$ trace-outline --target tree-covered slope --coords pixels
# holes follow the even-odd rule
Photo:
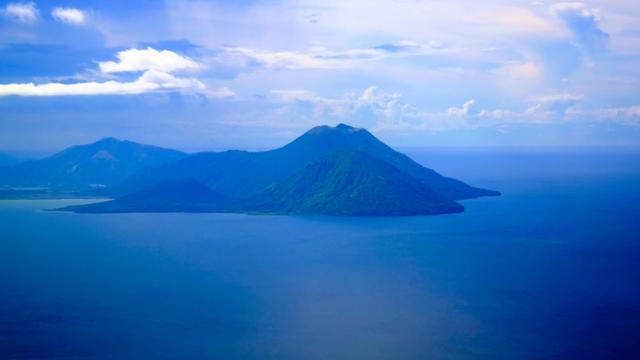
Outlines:
[[[430,215],[463,211],[463,206],[437,193],[418,180],[388,163],[365,152],[359,151],[341,151],[333,153],[318,161],[311,164],[293,176],[278,184],[271,186],[246,202],[247,209],[261,212],[363,216]]]

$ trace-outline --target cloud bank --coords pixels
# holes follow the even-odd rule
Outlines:
[[[25,96],[56,96],[79,95],[124,95],[139,94],[151,92],[174,90],[205,90],[206,86],[198,80],[187,78],[178,78],[170,74],[148,69],[144,74],[134,81],[130,82],[109,81],[103,82],[87,82],[70,84],[60,83],[48,83],[39,85],[32,83],[12,84],[0,85],[0,96],[12,95]]]
[[[531,97],[528,106],[519,110],[481,107],[476,99],[471,99],[458,106],[450,107],[444,111],[424,111],[404,101],[399,93],[380,92],[376,86],[370,86],[359,94],[349,93],[340,98],[329,98],[320,96],[308,90],[277,90],[272,92],[273,100],[282,106],[275,111],[280,114],[294,113],[304,119],[326,122],[339,122],[346,119],[356,124],[367,124],[376,130],[389,131],[420,131],[435,132],[452,130],[486,128],[499,128],[506,125],[517,124],[551,124],[559,121],[590,122],[614,121],[631,125],[640,125],[640,106],[634,106],[614,108],[597,108],[587,109],[580,106],[583,96],[579,94],[563,93]]]
[[[216,90],[209,90],[200,80],[193,78],[176,76],[172,73],[182,70],[201,70],[202,66],[189,58],[168,50],[159,51],[149,47],[145,49],[130,49],[118,52],[116,56],[118,61],[99,62],[99,69],[101,73],[106,75],[124,72],[143,72],[135,81],[120,81],[112,80],[101,82],[96,81],[73,83],[50,83],[36,84],[31,82],[27,83],[0,84],[0,96],[60,96],[83,95],[127,95],[166,91],[176,91],[201,93],[212,98],[226,98],[236,96],[229,88],[223,88]]]

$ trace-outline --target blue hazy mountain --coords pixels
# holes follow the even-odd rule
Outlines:
[[[500,195],[497,192],[473,187],[451,178],[445,177],[432,170],[422,166],[405,155],[394,150],[376,138],[366,130],[341,124],[335,127],[323,126],[315,127],[285,146],[274,150],[261,152],[232,151],[212,153],[201,153],[188,156],[178,161],[144,169],[135,174],[113,190],[113,195],[120,195],[141,189],[159,181],[192,179],[206,185],[230,198],[240,199],[253,195],[269,186],[284,180],[303,169],[310,164],[334,152],[341,151],[362,151],[385,161],[425,184],[425,185],[448,198],[456,200],[485,196]]]
[[[445,177],[430,169],[424,167],[403,154],[394,150],[382,142],[365,129],[352,127],[344,124],[340,124],[335,127],[323,126],[315,127],[291,143],[280,149],[280,152],[291,153],[293,158],[297,155],[300,163],[308,164],[310,160],[315,160],[335,151],[349,150],[366,152],[389,163],[428,185],[436,191],[452,199],[465,199],[483,196],[498,195],[497,192],[471,187],[455,179]]]
[[[12,165],[18,163],[18,160],[14,157],[8,154],[4,153],[0,153],[0,166],[5,166]]]
[[[424,215],[460,212],[464,208],[454,200],[500,194],[496,192],[472,187],[457,180],[445,177],[416,163],[408,157],[390,148],[365,130],[341,124],[335,127],[322,126],[314,128],[284,147],[270,151],[260,152],[231,151],[216,153],[202,153],[186,156],[179,160],[142,169],[111,190],[113,194],[120,194],[112,201],[64,209],[79,212],[192,211],[283,213],[339,215]]]
[[[71,147],[44,159],[30,161],[10,166],[0,167],[0,185],[20,187],[44,187],[67,191],[72,190],[76,191],[99,187],[108,187],[117,184],[140,169],[166,162],[177,161],[186,155],[182,152],[111,138],[105,138],[94,143]]]

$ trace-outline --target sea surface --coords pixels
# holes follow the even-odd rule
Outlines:
[[[0,201],[0,359],[640,359],[640,151],[632,149],[592,148],[534,149],[404,149],[412,158],[443,173],[479,186],[503,191],[503,196],[464,201],[465,213],[430,217],[368,218],[257,216],[234,214],[81,214],[42,211],[89,200]]]

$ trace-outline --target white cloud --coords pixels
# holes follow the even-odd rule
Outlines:
[[[332,53],[323,48],[313,48],[308,52],[280,51],[273,51],[234,47],[226,47],[225,51],[232,56],[236,56],[241,60],[251,65],[254,64],[264,67],[277,70],[282,69],[292,70],[309,69],[334,69],[347,67],[362,60],[367,59],[381,55],[383,51],[374,49],[356,50],[352,50],[341,53]]]
[[[615,121],[629,125],[633,125],[640,126],[640,105],[633,105],[625,107],[605,108],[587,110],[578,108],[569,108],[566,113],[566,116],[570,119],[583,120],[586,118],[601,121]]]
[[[328,98],[319,96],[312,92],[307,90],[275,90],[271,92],[276,96],[277,101],[285,103],[307,103],[313,105],[315,119],[330,116],[349,116],[361,111],[371,111],[382,117],[393,117],[397,111],[396,106],[401,95],[397,93],[387,93],[379,92],[375,86],[368,86],[361,94],[353,93],[349,93],[341,98]]]
[[[532,97],[531,100],[535,102],[548,104],[549,103],[573,103],[582,100],[584,96],[579,94],[567,93],[561,93],[559,94],[553,94],[549,95]]]
[[[8,3],[2,11],[2,14],[11,19],[18,22],[29,24],[35,23],[39,17],[39,12],[37,6],[34,2],[24,2],[20,3]]]
[[[16,95],[19,96],[54,96],[77,95],[123,95],[172,90],[197,91],[202,91],[206,89],[205,85],[197,79],[187,78],[177,78],[170,74],[161,72],[154,70],[148,70],[142,74],[139,78],[134,81],[130,82],[108,81],[104,82],[88,82],[68,84],[62,83],[52,83],[40,84],[28,83],[6,84],[0,85],[0,96]]]
[[[229,62],[242,63],[242,65],[256,65],[275,70],[330,69],[336,69],[352,67],[366,61],[377,60],[390,57],[411,56],[448,51],[442,44],[432,41],[425,45],[410,41],[404,40],[393,43],[367,48],[357,48],[342,50],[331,50],[324,47],[312,47],[304,51],[276,51],[237,47],[225,47],[223,55],[227,59],[221,59]]]
[[[448,116],[453,117],[461,117],[465,116],[470,115],[471,111],[473,107],[476,103],[476,99],[471,99],[463,104],[460,108],[452,107],[450,107],[447,111]]]
[[[316,120],[327,121],[335,121],[345,119],[351,122],[358,122],[360,117],[368,117],[373,116],[377,119],[390,119],[405,115],[403,114],[412,110],[409,106],[399,101],[401,95],[397,93],[387,93],[381,92],[374,86],[369,86],[361,93],[347,93],[341,98],[333,98],[321,97],[310,91],[306,90],[276,90],[271,92],[276,96],[276,100],[287,105],[307,104],[311,105],[312,112],[311,117]],[[286,110],[280,107],[279,111]]]
[[[325,97],[305,89],[283,90],[272,91],[274,107],[271,113],[261,114],[261,122],[252,122],[253,125],[276,127],[297,127],[301,124],[334,123],[345,122],[383,132],[415,132],[435,133],[449,131],[485,128],[501,131],[512,125],[525,124],[547,125],[570,121],[578,121],[585,124],[607,122],[640,126],[640,105],[615,108],[606,108],[584,109],[578,106],[584,96],[573,93],[561,93],[532,97],[510,108],[483,107],[474,99],[469,100],[458,106],[453,106],[441,111],[431,111],[423,110],[402,100],[402,96],[398,93],[381,91],[371,85],[359,93],[349,92],[337,97]]]
[[[351,94],[341,99],[327,98],[319,96],[312,92],[307,90],[274,90],[270,92],[275,96],[277,102],[287,105],[310,104],[313,110],[313,117],[317,119],[331,117],[345,116],[349,114],[353,113],[354,109],[357,104],[357,99]]]
[[[200,70],[204,67],[191,59],[168,50],[163,50],[159,51],[149,47],[146,49],[129,49],[118,52],[116,56],[118,59],[117,63],[113,61],[101,62],[98,64],[101,72],[106,73],[133,72],[139,71],[154,70],[165,72],[172,72],[180,70]]]
[[[523,63],[517,62],[509,63],[493,71],[495,74],[509,80],[528,79],[535,79],[541,75],[541,70],[534,62],[528,61]]]
[[[377,87],[373,86],[370,86],[364,90],[364,92],[357,99],[355,104],[357,108],[367,106],[371,106],[386,107],[389,102],[400,98],[400,94],[396,93],[383,93],[379,92]]]
[[[596,17],[600,14],[597,10],[593,9],[588,9],[584,3],[580,2],[560,2],[551,5],[550,8],[551,12],[556,15],[561,15],[569,13],[576,14],[583,17]]]
[[[168,91],[178,91],[188,93],[199,93],[213,99],[236,97],[233,91],[225,87],[213,90],[208,88],[199,80],[194,78],[174,76],[171,72],[182,70],[192,70],[203,69],[200,65],[192,60],[167,50],[159,51],[151,48],[144,50],[131,49],[119,52],[117,56],[120,62],[99,62],[99,69],[106,74],[122,72],[144,71],[135,81],[92,81],[73,83],[46,83],[42,84],[28,83],[0,84],[0,96],[58,96],[81,95],[126,95]]]
[[[534,104],[526,110],[531,114],[535,113],[538,114],[544,114],[548,117],[563,115],[572,107],[579,103],[583,99],[583,95],[571,93],[558,93],[560,94],[555,94],[531,97],[528,101]]]
[[[306,90],[271,90],[272,94],[276,95],[278,100],[284,102],[294,102],[298,101],[309,102],[333,102],[336,100],[325,99],[316,95],[316,94],[310,91]]]
[[[217,89],[205,91],[205,95],[206,95],[211,98],[216,99],[220,99],[233,98],[237,96],[235,92],[230,89],[226,87],[222,87]]]
[[[81,10],[74,8],[69,8],[57,7],[52,10],[51,14],[53,18],[57,21],[65,23],[72,25],[81,25],[85,23],[86,17],[85,13]]]
[[[273,92],[279,102],[294,105],[298,103],[309,103],[313,107],[291,108],[285,112],[281,107],[278,111],[292,114],[297,118],[311,118],[317,121],[331,122],[347,121],[372,127],[378,130],[412,130],[432,132],[451,130],[481,128],[497,128],[510,124],[547,124],[572,118],[588,121],[599,118],[608,120],[640,123],[640,106],[624,108],[602,109],[586,111],[574,107],[582,99],[582,95],[567,93],[532,97],[529,101],[532,105],[521,109],[481,108],[474,98],[461,105],[450,107],[445,111],[425,111],[403,101],[400,94],[382,92],[371,85],[360,94],[349,93],[340,98],[321,97],[308,90],[279,90]]]

